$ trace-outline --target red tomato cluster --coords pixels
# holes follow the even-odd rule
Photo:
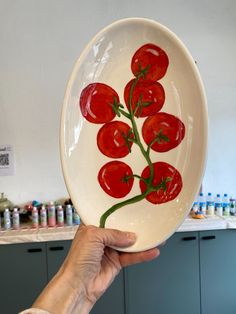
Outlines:
[[[120,100],[116,91],[108,85],[101,83],[93,83],[84,88],[80,97],[80,106],[82,114],[89,122],[97,124],[103,124],[97,135],[97,145],[102,154],[110,158],[118,159],[127,156],[131,151],[132,145],[137,142],[134,132],[131,116],[137,118],[146,117],[142,127],[142,135],[147,147],[146,154],[149,154],[151,149],[157,152],[166,152],[178,146],[184,138],[185,132],[185,127],[182,121],[178,118],[170,114],[164,112],[160,112],[165,102],[165,92],[163,87],[159,81],[166,74],[169,63],[168,57],[164,50],[154,44],[148,43],[139,48],[134,54],[131,61],[131,68],[134,78],[129,81],[124,89],[124,99],[128,112],[125,111],[124,106],[120,104]],[[115,160],[107,163],[101,168],[98,174],[98,181],[103,190],[109,195],[116,198],[122,198],[128,194],[132,188],[135,176],[140,178],[140,192],[144,194],[150,184],[148,180],[152,174],[149,166],[145,167],[141,175],[142,176],[134,175],[130,166],[123,162]],[[180,192],[182,188],[182,179],[179,171],[169,164],[164,162],[156,162],[151,164],[153,168],[152,181],[152,191],[145,196],[148,201],[154,204],[159,204],[167,202],[175,198]],[[128,118],[132,125],[119,121],[112,121],[117,116],[122,114]]]
[[[123,158],[130,153],[133,142],[129,140],[133,138],[133,133],[131,127],[126,123],[119,121],[111,121],[115,118],[116,114],[114,109],[119,107],[119,97],[115,90],[103,83],[92,83],[83,89],[80,98],[80,106],[82,114],[89,122],[97,124],[103,124],[97,135],[97,145],[99,150],[108,157],[113,158]],[[98,176],[98,180],[103,190],[112,197],[121,198],[127,195],[132,188],[134,180],[132,176],[133,175],[132,170],[125,162],[113,161],[104,165],[100,170]]]

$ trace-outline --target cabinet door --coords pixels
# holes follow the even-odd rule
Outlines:
[[[53,241],[47,242],[47,254],[48,274],[48,282],[52,278],[59,269],[63,262],[70,248],[72,241],[68,240],[63,240],[65,241]]]
[[[200,233],[200,255],[201,277],[201,286],[202,314],[236,314],[236,298],[235,294],[236,288],[236,230],[221,230],[219,231],[208,231]]]
[[[200,314],[199,269],[198,238],[198,232],[185,233],[175,233],[167,242],[164,246],[160,248],[161,254],[156,260],[150,262],[128,267],[126,271],[127,310],[127,314],[141,314],[145,313],[152,314],[172,314],[176,313],[181,314]]]
[[[93,314],[103,314],[107,313],[118,314],[124,314],[125,312],[124,290],[124,273],[125,272],[121,271],[109,288],[102,297],[98,300],[90,313]]]
[[[47,283],[46,256],[46,248],[45,243],[29,243],[23,244],[0,245],[0,263],[1,275],[0,312],[6,314],[17,313],[22,310],[30,307],[34,301],[41,292]]]

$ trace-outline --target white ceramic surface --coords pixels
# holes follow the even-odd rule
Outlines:
[[[169,65],[167,73],[160,81],[165,90],[166,98],[162,111],[175,115],[181,119],[185,125],[186,131],[184,139],[179,146],[168,152],[163,153],[151,152],[152,161],[165,161],[178,169],[181,174],[183,182],[183,187],[179,195],[172,201],[159,205],[154,205],[145,200],[121,208],[108,217],[106,227],[136,232],[138,237],[136,244],[129,248],[120,250],[134,252],[148,249],[157,246],[171,236],[183,221],[189,211],[200,186],[205,167],[208,127],[206,101],[203,85],[197,68],[193,59],[187,49],[174,33],[162,25],[154,21],[140,18],[130,18],[115,22],[101,31],[91,40],[78,59],[72,72],[67,88],[62,109],[60,143],[62,167],[66,184],[73,203],[85,224],[99,225],[100,216],[110,207],[120,201],[107,195],[100,187],[97,178],[97,174],[102,166],[111,159],[101,154],[97,147],[96,137],[101,125],[93,124],[84,119],[81,113],[79,103],[81,91],[89,84],[93,82],[99,82],[107,84],[114,88],[123,102],[123,91],[126,84],[133,76],[130,67],[131,58],[138,48],[147,43],[153,43],[165,50],[169,58]],[[138,148],[133,145],[132,153],[121,160],[132,166],[134,173],[141,173],[146,165]],[[139,183],[136,179],[133,188],[124,199],[140,194]],[[139,117],[138,126],[139,130],[144,120]]]

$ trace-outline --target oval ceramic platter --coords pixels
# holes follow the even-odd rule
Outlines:
[[[174,33],[155,21],[141,18],[130,18],[115,22],[98,33],[89,43],[76,62],[67,87],[62,112],[60,142],[62,167],[67,188],[73,203],[84,223],[104,227],[136,232],[138,241],[131,248],[119,250],[134,252],[155,247],[170,237],[183,221],[190,210],[196,194],[199,190],[205,166],[208,128],[206,102],[203,85],[194,61],[187,49]]]

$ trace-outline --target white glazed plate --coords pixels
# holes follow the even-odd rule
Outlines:
[[[137,202],[122,207],[113,212],[107,219],[104,227],[136,232],[137,240],[133,246],[126,249],[118,248],[123,251],[135,252],[149,249],[159,245],[173,234],[184,220],[191,208],[195,196],[199,190],[205,166],[207,143],[207,131],[208,127],[206,102],[204,90],[200,76],[194,61],[186,48],[174,33],[155,21],[139,18],[130,18],[115,22],[98,33],[90,42],[80,56],[75,65],[68,84],[63,105],[61,121],[60,148],[63,173],[67,188],[74,205],[84,223],[99,226],[101,215],[116,204],[127,200],[140,194],[139,179],[135,177],[131,191],[123,198],[113,198],[103,190],[98,181],[98,174],[103,165],[114,160],[119,160],[130,166],[134,174],[140,175],[147,164],[139,146],[134,143],[130,153],[125,157],[117,159],[107,157],[98,149],[97,140],[97,133],[103,125],[88,122],[83,116],[80,107],[80,100],[81,92],[90,84],[97,82],[108,85],[116,91],[122,104],[124,104],[124,89],[126,85],[134,76],[131,70],[131,60],[135,52],[142,46],[149,43],[159,46],[167,53],[169,64],[166,74],[159,81],[165,90],[165,101],[161,111],[175,116],[183,122],[185,127],[185,136],[178,146],[166,152],[157,152],[150,149],[150,159],[154,162],[165,162],[176,168],[181,176],[183,185],[181,191],[173,200],[160,204],[153,204],[145,198]],[[136,118],[136,123],[143,147],[147,147],[142,137],[142,126],[146,118]],[[121,115],[121,117],[116,116],[114,119],[130,124],[126,117]]]

